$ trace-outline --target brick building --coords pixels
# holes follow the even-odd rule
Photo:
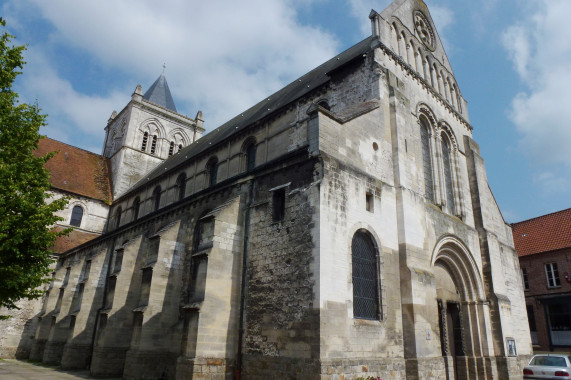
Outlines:
[[[92,375],[139,379],[145,377],[229,379],[236,373],[247,379],[293,378],[329,380],[367,376],[396,379],[521,379],[521,366],[532,353],[518,260],[510,227],[503,219],[487,183],[484,162],[472,134],[467,107],[426,5],[421,0],[395,0],[381,13],[369,13],[373,34],[202,137],[202,114],[191,119],[177,113],[164,76],[144,95],[138,86],[129,104],[110,118],[102,155],[109,163],[112,200],[102,235],[65,252],[59,259],[50,291],[39,314],[28,357],[68,368],[90,368]]]
[[[512,224],[515,248],[519,256],[527,311],[534,350],[545,351],[571,351],[571,208],[561,211]]]

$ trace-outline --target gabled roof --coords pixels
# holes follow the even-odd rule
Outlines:
[[[175,112],[177,112],[171,93],[164,74],[161,74],[157,79],[145,93],[142,98],[144,99]]]
[[[53,188],[94,199],[100,200],[109,203],[112,199],[109,164],[108,159],[100,155],[48,138],[44,138],[39,141],[38,148],[34,153],[35,156],[42,156],[50,152],[59,152],[44,165],[50,172],[50,181]]]
[[[166,172],[164,168],[171,169],[200,154],[231,136],[240,132],[257,121],[277,111],[328,82],[331,78],[330,73],[356,59],[362,59],[363,55],[371,50],[375,38],[370,36],[304,75],[270,96],[194,142],[159,165],[152,171],[146,175],[136,184],[125,195]]]
[[[539,253],[552,251],[571,247],[571,208],[545,215],[524,221],[512,224],[514,243],[519,256],[525,256]]]

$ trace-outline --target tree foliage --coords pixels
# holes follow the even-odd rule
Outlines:
[[[49,228],[60,219],[53,213],[66,205],[66,199],[50,200],[48,191],[50,188],[49,173],[43,165],[53,154],[35,158],[33,153],[37,148],[40,137],[39,128],[44,125],[46,116],[41,114],[38,105],[21,104],[18,100],[18,94],[12,90],[13,83],[25,63],[22,56],[25,46],[12,46],[13,37],[5,31],[5,22],[0,17],[0,27],[2,31],[0,38],[0,307],[16,308],[15,302],[22,298],[34,299],[42,295],[41,285],[46,282],[52,261],[48,247],[52,246],[58,234]]]

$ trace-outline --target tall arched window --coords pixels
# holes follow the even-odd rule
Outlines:
[[[161,196],[161,188],[162,187],[158,186],[154,189],[152,199],[153,201],[154,211],[158,210],[160,206]]]
[[[256,162],[256,146],[254,141],[252,141],[247,147],[245,151],[246,157],[246,169],[248,172],[253,170],[255,168]]]
[[[173,155],[174,153],[174,149],[175,145],[174,141],[171,141],[169,147],[169,151],[168,155],[169,157]]]
[[[151,148],[150,152],[151,154],[155,154],[157,146],[157,135],[153,135],[152,137]]]
[[[452,163],[452,155],[451,144],[448,135],[442,132],[441,137],[441,143],[443,166],[443,171],[445,188],[445,192],[447,207],[449,212],[454,213],[454,193],[453,186]]]
[[[431,202],[434,202],[434,187],[433,174],[431,154],[430,147],[430,142],[429,125],[427,120],[423,117],[421,117],[420,122],[420,126],[421,146],[422,150],[423,170],[424,175],[425,195]]]
[[[120,225],[121,219],[122,209],[123,208],[119,207],[116,209],[115,216],[115,228],[118,228]]]
[[[140,207],[140,198],[138,197],[136,197],[133,203],[133,220],[137,220],[139,215]]]
[[[74,206],[72,210],[71,218],[69,223],[71,226],[80,227],[83,215],[83,208],[79,206]]]
[[[144,132],[143,137],[141,148],[141,151],[146,152],[147,145],[148,141],[148,136],[149,136],[148,132]]]
[[[379,319],[379,303],[377,251],[374,242],[368,233],[363,230],[359,230],[354,235],[352,241],[352,272],[353,294],[353,310],[354,318],[377,320]]]
[[[185,195],[186,189],[186,175],[185,173],[181,173],[177,178],[176,185],[177,191],[178,189],[177,200],[179,200],[179,201],[183,199]]]
[[[216,157],[212,157],[208,162],[206,168],[207,168],[208,178],[208,183],[209,187],[211,187],[215,185],[217,181],[218,165],[218,161]]]

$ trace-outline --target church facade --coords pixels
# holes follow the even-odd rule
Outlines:
[[[421,0],[395,0],[381,13],[371,12],[372,35],[202,137],[202,113],[191,119],[177,113],[164,76],[144,96],[138,87],[124,110],[110,117],[102,155],[108,160],[112,199],[101,235],[61,254],[43,308],[38,314],[28,357],[68,368],[88,368],[99,377],[193,379],[269,378],[336,379],[376,376],[385,379],[521,379],[521,366],[533,354],[517,257],[510,226],[506,224],[488,186],[484,162],[473,136],[466,105],[426,5]]]

